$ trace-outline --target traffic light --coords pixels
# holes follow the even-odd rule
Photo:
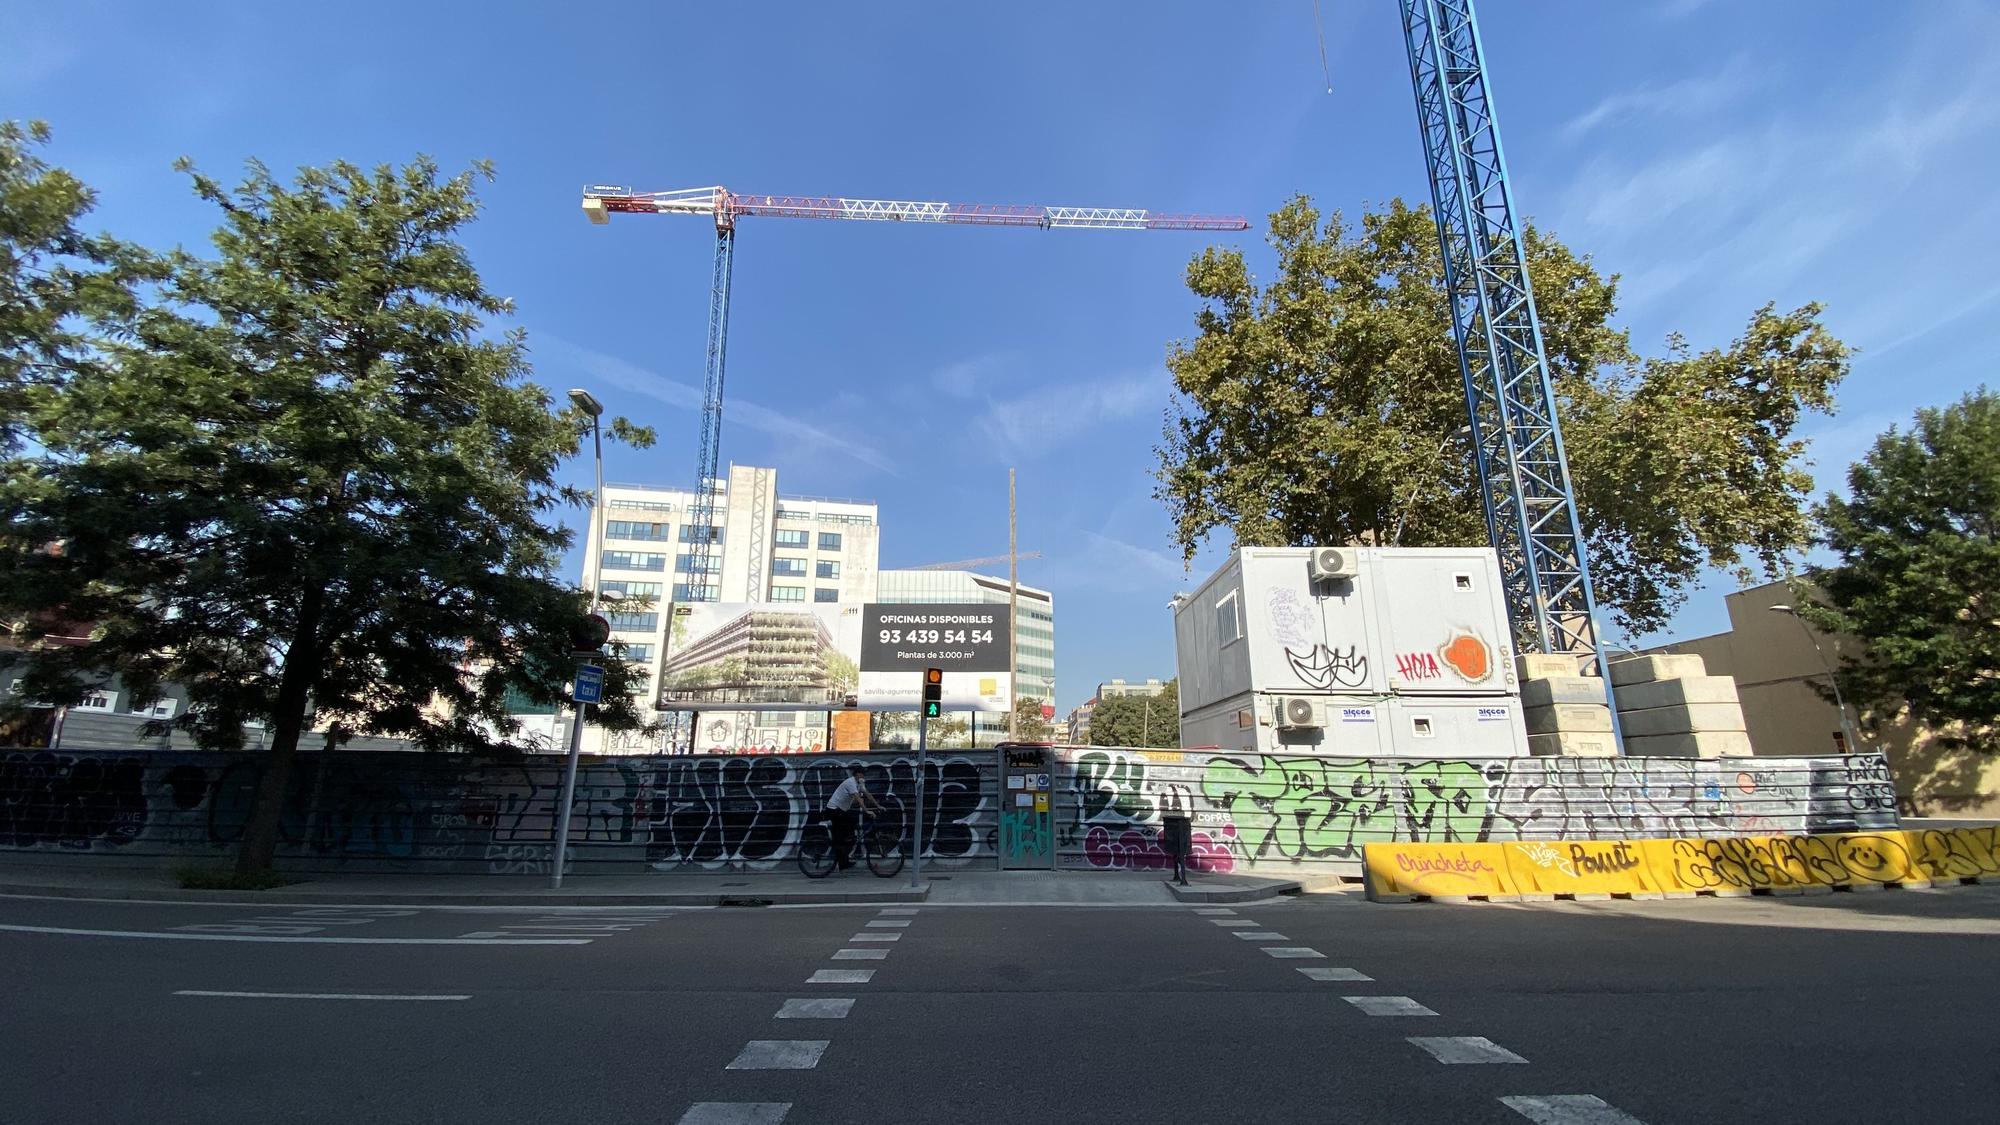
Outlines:
[[[937,668],[927,668],[924,672],[924,677],[922,697],[923,705],[922,713],[924,718],[941,718],[941,706],[943,671]]]
[[[570,629],[570,639],[574,650],[579,653],[600,651],[609,639],[611,628],[607,618],[597,614],[588,614],[575,620]]]

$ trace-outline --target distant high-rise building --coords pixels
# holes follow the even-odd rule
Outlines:
[[[1018,619],[1016,631],[1016,690],[1019,697],[1034,698],[1053,708],[1055,697],[1055,645],[1053,600],[1050,592],[1021,584],[1018,588]],[[875,600],[882,603],[986,603],[1006,605],[1010,597],[1008,580],[968,571],[890,570],[879,572]],[[1004,738],[1008,720],[1004,714],[980,713],[976,718],[973,732],[978,745],[989,745]]]
[[[864,602],[874,598],[879,554],[878,508],[874,502],[779,495],[776,469],[731,465],[726,481],[714,481],[717,546],[705,574],[693,574],[690,549],[697,533],[689,518],[696,496],[691,490],[630,485],[607,485],[602,543],[593,520],[581,577],[588,586],[594,559],[601,559],[603,592],[608,596],[646,596],[654,603],[647,609],[609,614],[615,639],[625,644],[628,658],[644,666],[648,693],[641,710],[653,716],[663,653],[668,649],[669,607],[674,602],[707,601],[762,603]],[[655,753],[662,749],[661,737],[613,736],[606,746],[602,731],[585,730],[586,752]]]

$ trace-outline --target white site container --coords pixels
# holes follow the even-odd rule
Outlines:
[[[1397,696],[1388,701],[1386,727],[1390,756],[1431,757],[1502,757],[1527,756],[1528,746],[1519,699],[1507,697],[1449,697],[1431,694]]]
[[[1288,749],[1322,753],[1527,753],[1512,650],[1497,564],[1488,548],[1343,548],[1337,577],[1313,578],[1314,548],[1239,548],[1199,589],[1176,600],[1174,606],[1183,745],[1266,751]],[[1390,719],[1389,700],[1394,697],[1497,700],[1506,707],[1507,722],[1463,725],[1454,718],[1430,738],[1436,749],[1411,749]],[[1309,698],[1321,711],[1318,724],[1281,725],[1278,710],[1286,698]],[[1505,740],[1492,732],[1496,725],[1515,728]],[[1372,720],[1347,711],[1373,707]],[[1519,747],[1473,750],[1466,740],[1481,746]]]

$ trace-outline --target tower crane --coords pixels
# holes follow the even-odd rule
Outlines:
[[[931,201],[901,201],[789,195],[744,195],[716,186],[642,194],[625,187],[593,186],[585,188],[581,206],[592,224],[608,224],[611,214],[687,215],[711,218],[716,232],[708,328],[705,378],[694,505],[689,514],[690,579],[705,582],[713,555],[714,480],[718,464],[736,219],[745,216],[929,223],[1044,229],[1243,231],[1250,226],[1243,217],[1153,213],[1144,209],[969,204]],[[712,600],[716,588],[703,584],[698,600]]]
[[[1597,636],[1595,599],[1557,412],[1557,405],[1485,68],[1472,0],[1398,0],[1423,140],[1486,523],[1500,566],[1512,624],[1519,649],[1565,654],[1596,664],[1617,726],[1606,653]]]
[[[976,567],[1007,562],[1011,560],[1025,561],[1043,558],[1039,550],[1030,550],[1011,555],[999,555],[924,564],[907,568],[911,570],[928,571],[969,570]]]

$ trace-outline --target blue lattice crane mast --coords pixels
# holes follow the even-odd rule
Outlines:
[[[1522,233],[1510,189],[1471,0],[1399,0],[1470,420],[1484,512],[1503,577],[1519,650],[1566,654],[1596,664],[1610,701],[1609,670],[1596,627],[1596,607],[1543,338],[1528,277]]]
[[[1041,229],[1172,230],[1243,231],[1250,225],[1242,217],[1152,213],[1144,209],[965,204],[934,201],[877,200],[803,196],[740,195],[717,186],[656,193],[636,193],[624,187],[587,187],[581,205],[592,224],[607,224],[611,213],[702,215],[712,217],[716,231],[701,428],[694,505],[689,514],[689,587],[696,600],[716,600],[713,523],[719,451],[736,218],[746,215],[825,219],[953,224]]]

